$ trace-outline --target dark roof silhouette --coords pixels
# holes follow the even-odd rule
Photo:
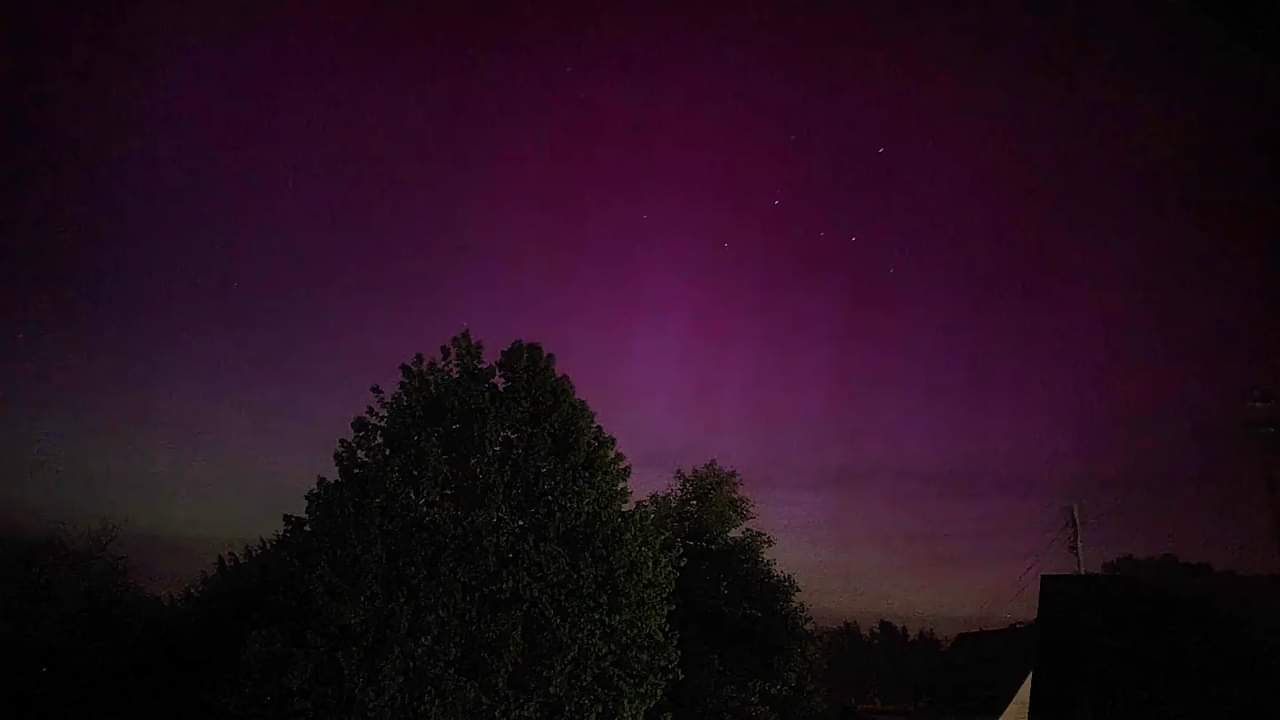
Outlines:
[[[1031,690],[1030,719],[1035,720],[1094,718],[1191,718],[1272,716],[1274,685],[1280,676],[1280,638],[1278,578],[1224,574],[1175,581],[1110,575],[1047,575],[1042,577],[1037,623],[1038,650]]]

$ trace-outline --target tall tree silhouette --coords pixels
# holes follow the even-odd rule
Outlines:
[[[777,570],[765,553],[774,541],[767,534],[746,526],[754,517],[751,500],[742,492],[739,473],[712,462],[688,471],[678,471],[671,486],[639,504],[636,511],[654,518],[667,533],[682,558],[672,618],[679,635],[681,677],[669,686],[664,700],[650,714],[656,718],[667,712],[677,720],[697,718],[806,718],[816,716],[821,704],[815,685],[816,651],[810,618],[796,597],[798,588],[792,577]]]
[[[430,361],[419,355],[402,369],[398,388],[391,394],[373,388],[375,399],[336,450],[337,479],[320,479],[307,496],[306,516],[295,519],[262,555],[217,571],[192,602],[214,597],[241,576],[249,588],[286,612],[266,612],[242,644],[241,670],[226,708],[241,716],[385,718],[639,718],[658,698],[676,668],[676,647],[666,619],[676,570],[648,516],[627,511],[629,466],[569,382],[539,345],[515,342],[494,363],[485,362],[481,345],[463,333]],[[219,602],[227,614],[245,613],[242,603]],[[272,567],[275,580],[259,578],[253,566]]]

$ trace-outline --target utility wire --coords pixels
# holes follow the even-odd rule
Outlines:
[[[1042,559],[1062,537],[1069,524],[1065,521],[1056,527],[1047,544],[1037,552],[1033,552],[1028,558],[1026,566],[1010,585],[1014,588],[1013,596],[1006,601],[1001,608],[1003,610],[1025,591],[1027,583],[1023,582],[1033,570],[1041,565]],[[989,595],[980,608],[978,614],[980,619],[995,608],[996,603],[1002,594],[1000,585],[997,585]]]

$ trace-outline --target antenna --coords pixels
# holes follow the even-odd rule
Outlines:
[[[1084,568],[1080,517],[1078,504],[1073,503],[1070,508],[1071,514],[1070,520],[1071,538],[1069,546],[1069,550],[1076,560],[1076,572],[1079,576],[1085,574]]]

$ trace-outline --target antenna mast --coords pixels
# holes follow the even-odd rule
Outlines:
[[[1070,519],[1071,539],[1069,549],[1076,561],[1076,572],[1079,576],[1085,574],[1084,567],[1081,534],[1081,527],[1079,511],[1079,505],[1073,503],[1070,509],[1071,513]]]

